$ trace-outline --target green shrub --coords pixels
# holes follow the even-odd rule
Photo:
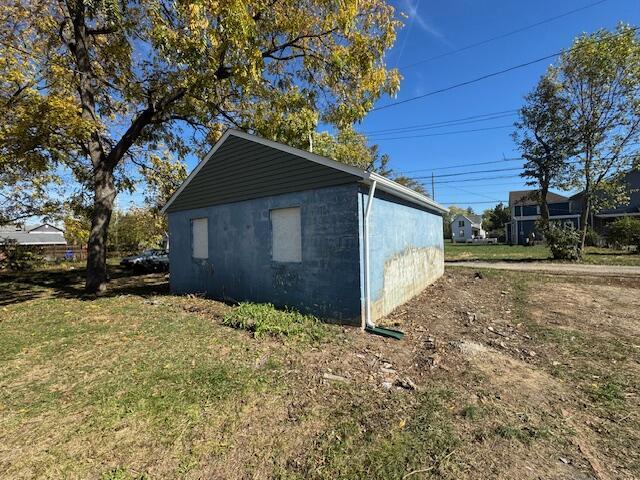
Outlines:
[[[622,246],[640,245],[640,220],[630,217],[623,217],[616,220],[609,225],[608,236],[609,241]]]
[[[223,324],[234,328],[247,330],[254,333],[255,338],[264,335],[282,337],[297,337],[311,341],[316,341],[322,339],[326,333],[326,327],[315,317],[308,315],[304,315],[297,311],[289,309],[285,310],[278,310],[271,304],[242,303],[223,317]]]
[[[31,247],[15,244],[17,243],[8,243],[0,246],[0,269],[7,269],[13,271],[25,271],[34,269],[43,265],[45,260],[38,250],[35,250]]]
[[[544,233],[546,240],[548,246],[554,259],[576,261],[581,259],[581,253],[580,242],[581,240],[579,231],[571,227],[564,227],[551,223],[546,229]]]
[[[585,239],[585,245],[595,247],[601,247],[605,245],[605,241],[603,237],[596,231],[592,227],[588,227]]]

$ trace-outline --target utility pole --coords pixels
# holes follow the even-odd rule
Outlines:
[[[432,199],[435,200],[435,185],[434,174],[432,170],[431,180],[432,188]]]

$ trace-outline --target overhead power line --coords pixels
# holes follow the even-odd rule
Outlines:
[[[474,129],[452,131],[418,135],[411,135],[396,137],[391,137],[375,139],[378,141],[397,140],[401,139],[420,138],[436,136],[440,136],[456,134],[477,132],[507,128],[513,128],[513,125],[503,125],[499,126],[490,127]]]
[[[517,161],[521,161],[525,159],[522,157],[510,157],[497,160],[478,162],[466,163],[448,166],[444,167],[428,168],[403,171],[398,173],[406,174],[418,172],[431,171],[436,171],[453,169],[465,167],[470,166],[475,166],[493,164],[506,162]]]
[[[372,109],[371,112],[377,111],[406,103],[438,94],[478,82],[490,78],[497,76],[547,60],[581,47],[572,47],[566,50],[562,50],[558,52],[526,62],[498,71],[483,75],[474,79],[462,82],[435,90],[427,93],[399,101],[380,106]],[[637,31],[640,27],[634,27],[629,30]],[[609,40],[607,39],[598,40],[600,41]],[[613,37],[621,35],[622,34],[618,34]]]
[[[504,119],[507,117],[512,117],[516,114],[510,113],[512,114],[504,114],[491,117],[486,117],[482,119],[471,120],[426,127],[417,127],[393,130],[368,135],[368,138],[373,137],[373,140],[384,140],[384,136],[413,133],[443,128],[460,126],[495,120]]]
[[[439,175],[435,175],[435,178],[453,177],[458,176],[475,174],[482,173],[493,173],[507,171],[521,171],[523,167],[517,167],[513,168],[492,169],[486,170],[477,170],[473,171]],[[415,179],[422,179],[431,178],[431,176],[416,176]]]
[[[516,184],[522,184],[526,183],[527,179],[523,179],[520,181],[515,178],[514,179],[514,180],[510,182],[494,183],[484,183],[480,186],[485,187],[508,186],[513,186]],[[458,189],[457,185],[449,184],[451,185],[444,185],[440,188],[444,189],[449,188]]]
[[[522,157],[505,157],[505,158],[494,160],[479,162],[464,163],[442,167],[428,168],[398,171],[398,173],[405,174],[409,174],[419,172],[432,172],[451,169],[461,168],[469,166],[475,166],[495,164],[514,161],[525,161],[526,159]],[[619,157],[620,158],[633,158],[639,154],[637,153],[628,153]],[[462,175],[470,174],[475,172],[458,172],[447,176]],[[627,147],[640,145],[640,142],[626,144]],[[567,163],[578,163],[580,159],[567,160]],[[490,172],[493,170],[481,170],[474,173],[485,172]],[[448,175],[436,175],[436,177],[442,177]],[[427,177],[414,177],[417,178],[432,178],[429,176]],[[611,157],[607,157],[604,159],[608,159]]]
[[[436,185],[441,184],[455,183],[462,182],[469,182],[489,180],[497,179],[516,178],[521,178],[520,175],[515,175],[510,175],[493,176],[485,177],[481,177],[466,179],[449,180],[441,181],[436,181],[435,183]]]
[[[502,39],[559,19],[599,5],[609,0],[601,0],[566,12],[517,29],[483,40],[470,44],[452,51],[447,52],[431,57],[398,67],[398,68],[403,69],[413,68],[418,65],[459,53],[494,41]]]
[[[465,123],[473,123],[472,120],[481,121],[491,120],[502,116],[509,116],[518,112],[518,109],[512,109],[510,110],[506,110],[484,114],[480,114],[461,118],[443,121],[421,124],[409,125],[402,127],[387,129],[383,129],[359,132],[365,135],[375,135],[381,133],[406,130],[421,129],[429,127],[434,127],[447,126]]]

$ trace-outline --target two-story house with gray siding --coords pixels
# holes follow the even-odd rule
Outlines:
[[[633,217],[640,218],[640,170],[635,169],[626,173],[620,181],[626,185],[629,196],[629,201],[615,207],[601,210],[590,215],[588,220],[590,225],[597,231],[602,234],[606,235],[608,224],[622,217],[628,216]],[[572,202],[578,206],[582,206],[582,192],[571,197]]]
[[[534,233],[536,239],[542,239],[541,233],[536,230],[536,223],[540,218],[540,207],[536,199],[536,190],[509,191],[509,207],[511,215],[511,221],[505,225],[507,244],[527,244]],[[579,203],[565,196],[550,191],[547,196],[547,202],[549,207],[550,221],[570,225],[575,228],[580,228],[580,216]]]
[[[540,219],[540,208],[535,197],[537,190],[525,190],[509,192],[509,205],[512,221],[505,225],[507,243],[514,244],[525,244],[531,233],[535,232],[537,240],[543,238],[535,229],[536,222]],[[606,236],[608,224],[620,218],[628,216],[640,218],[640,170],[633,169],[624,174],[622,181],[625,185],[629,195],[629,201],[618,206],[593,212],[587,217],[587,223],[601,234]],[[567,197],[550,191],[547,197],[551,222],[561,222],[580,229],[580,215],[582,210],[583,192]]]

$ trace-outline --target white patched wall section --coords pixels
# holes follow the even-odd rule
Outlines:
[[[382,298],[375,299],[372,305],[372,315],[375,319],[380,318],[388,314],[398,306],[404,303],[420,293],[429,285],[436,281],[444,272],[444,251],[440,248],[432,247],[424,248],[410,248],[397,255],[390,258],[385,262]]]

